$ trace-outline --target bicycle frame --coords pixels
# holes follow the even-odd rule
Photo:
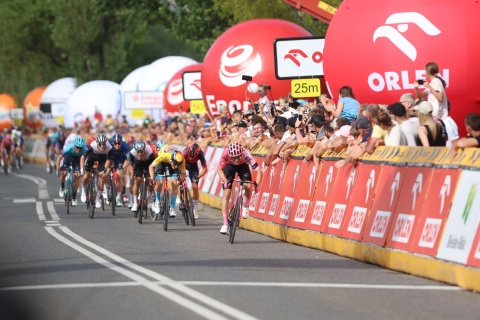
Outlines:
[[[179,186],[180,206],[180,210],[181,210],[185,220],[185,221],[188,226],[190,221],[193,227],[194,225],[195,227],[195,219],[193,211],[193,203],[189,191],[186,179],[183,179]]]
[[[244,184],[255,184],[254,182],[234,179],[232,182],[239,182],[240,186],[238,191],[235,197],[235,201],[233,203],[233,207],[229,210],[228,217],[228,226],[229,242],[233,245],[237,225],[238,225],[240,221],[240,217],[243,204],[243,194]]]

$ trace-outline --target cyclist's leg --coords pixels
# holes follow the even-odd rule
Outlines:
[[[163,186],[163,182],[165,171],[165,166],[162,162],[156,167],[155,172],[155,187],[154,187],[156,203],[160,204],[162,191]]]
[[[222,212],[224,223],[222,228],[225,232],[220,231],[225,234],[228,223],[228,215],[231,193],[232,184],[229,184],[226,189],[223,185]],[[238,166],[234,166],[230,164],[227,164],[223,171],[227,180],[229,181],[234,179],[237,171],[236,168]]]
[[[131,209],[133,211],[137,211],[138,206],[138,202],[139,186],[141,185],[142,181],[143,170],[143,166],[140,161],[135,160],[134,162],[133,175],[133,179],[131,187],[131,192],[133,199],[133,205]]]
[[[90,155],[86,157],[84,166],[84,170],[85,172],[82,178],[82,189],[81,202],[85,203],[86,201],[86,189],[87,189],[90,177],[90,173],[93,167],[95,161]]]
[[[192,200],[193,200],[194,208],[193,209],[196,216],[198,216],[198,207],[199,193],[198,184],[199,180],[198,175],[199,175],[198,166],[197,164],[189,164],[187,165],[187,169],[189,172],[189,176],[192,186],[193,195]]]
[[[244,184],[244,186],[245,196],[243,197],[242,208],[242,217],[244,218],[248,218],[249,216],[249,211],[248,206],[251,196],[251,185],[249,184]],[[250,169],[247,163],[245,163],[239,166],[239,176],[241,180],[246,181],[252,181],[252,177],[251,174]]]

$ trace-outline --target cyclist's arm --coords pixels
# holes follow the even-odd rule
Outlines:
[[[154,179],[155,177],[154,173],[156,165],[154,165],[153,161],[149,166],[149,174],[151,179]]]
[[[82,155],[80,158],[80,169],[83,173],[85,161],[85,155]]]
[[[263,174],[262,170],[258,170],[257,173],[256,178],[256,182],[257,186],[259,186],[262,180]]]
[[[198,177],[199,178],[203,177],[207,172],[208,170],[206,160],[204,156],[203,150],[202,152],[201,150],[199,157],[200,163],[201,161],[202,169],[199,174]]]
[[[217,170],[217,172],[219,175],[223,183],[224,182],[228,182],[228,181],[223,171],[223,170],[224,169],[219,167]]]
[[[63,154],[59,154],[56,160],[56,165],[57,171],[59,171],[61,159],[62,161],[63,157],[64,159]]]

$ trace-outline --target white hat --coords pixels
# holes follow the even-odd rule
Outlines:
[[[433,111],[433,107],[431,103],[427,101],[422,101],[419,105],[415,106],[414,109],[424,114],[431,114]]]

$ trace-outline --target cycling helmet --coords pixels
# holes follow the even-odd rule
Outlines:
[[[233,143],[231,143],[228,147],[228,153],[230,157],[237,157],[241,155],[243,150],[243,149],[239,143],[237,142]]]
[[[115,134],[112,139],[113,143],[122,143],[123,139],[123,138],[121,134]]]
[[[146,145],[144,141],[140,140],[136,141],[134,145],[134,149],[138,152],[142,152],[145,151]]]
[[[189,147],[189,150],[188,155],[190,159],[195,159],[199,154],[201,150],[198,144],[194,143]]]
[[[104,134],[100,134],[96,137],[95,141],[96,139],[97,144],[106,144],[107,140],[107,138]]]
[[[157,150],[161,149],[166,144],[165,140],[161,139],[160,139],[158,140],[157,140],[155,145],[156,145]]]
[[[74,146],[78,148],[84,148],[86,146],[86,142],[81,138],[79,137],[74,140]]]
[[[183,156],[181,152],[175,150],[175,151],[172,152],[171,159],[172,163],[176,166],[178,166],[184,161]]]

